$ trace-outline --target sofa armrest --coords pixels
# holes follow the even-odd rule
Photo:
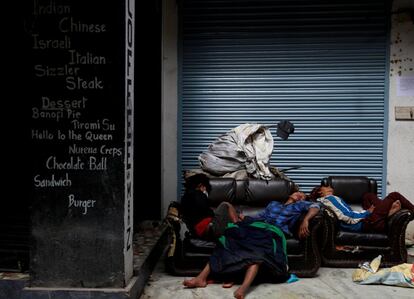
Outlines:
[[[295,253],[288,258],[292,273],[293,273],[300,277],[314,277],[316,274],[321,264],[320,239],[321,234],[320,230],[323,223],[323,217],[324,219],[322,208],[313,218],[309,220],[309,230],[310,234],[308,237],[301,239],[298,238],[298,233],[300,224],[307,213],[303,213],[301,217],[295,226],[294,230],[294,238],[300,243],[298,243],[302,250],[301,254],[304,255],[299,259],[295,257]],[[289,250],[288,248],[288,256],[289,254]]]
[[[328,207],[324,207],[323,210],[323,225],[322,240],[321,244],[322,248],[324,248],[329,245],[334,246],[335,244],[335,236],[337,232],[339,224],[339,221],[337,217],[334,212],[329,209]]]
[[[313,217],[309,222],[309,224],[311,228],[318,227],[323,224],[324,218],[323,209],[321,209],[318,214]]]
[[[390,246],[393,253],[393,259],[391,262],[397,263],[406,262],[408,257],[407,250],[405,244],[405,234],[408,223],[414,218],[414,214],[406,209],[402,209],[391,216],[387,223],[388,231],[388,237],[390,241]]]
[[[330,208],[326,207],[324,207],[323,210],[323,214],[325,218],[324,218],[326,222],[330,224],[333,228],[335,228],[339,225],[339,221],[336,215]]]
[[[321,208],[318,213],[313,217],[309,220],[309,230],[311,233],[316,230],[322,225],[323,221],[323,212]],[[302,214],[294,226],[292,230],[294,230],[292,232],[294,236],[294,238],[299,240],[300,239],[298,233],[299,235],[299,229],[302,222],[307,213],[308,212],[303,212]]]
[[[405,234],[406,228],[409,222],[414,219],[414,213],[413,213],[406,209],[401,209],[390,217],[387,222],[388,234],[389,238],[393,241],[401,237],[402,233],[405,240]]]

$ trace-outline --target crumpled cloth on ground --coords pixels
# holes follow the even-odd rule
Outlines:
[[[384,268],[376,272],[372,272],[365,268],[357,269],[353,272],[352,279],[355,282],[359,284],[381,284],[393,286],[407,287],[414,288],[414,264],[404,263],[388,268]]]

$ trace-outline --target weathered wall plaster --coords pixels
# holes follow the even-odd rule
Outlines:
[[[414,203],[414,121],[406,120],[395,120],[395,106],[410,106],[414,107],[414,95],[401,95],[401,89],[398,93],[398,82],[401,78],[414,77],[414,1],[402,1],[394,1],[393,12],[391,18],[390,54],[389,95],[388,149],[387,156],[387,193],[397,191],[401,193]],[[414,241],[414,220],[408,226],[406,237]]]

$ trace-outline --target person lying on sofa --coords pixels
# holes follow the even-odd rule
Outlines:
[[[347,231],[378,233],[384,232],[387,220],[387,218],[403,208],[414,212],[414,205],[402,195],[397,192],[392,192],[382,200],[378,198],[376,194],[372,193],[365,193],[363,196],[363,201],[362,206],[364,210],[360,211],[355,211],[341,198],[334,195],[334,189],[329,186],[317,186],[312,191],[310,197],[315,199],[331,210],[336,215],[340,222],[340,227]]]
[[[304,212],[307,212],[299,226],[298,234],[299,238],[304,238],[310,235],[309,226],[309,222],[319,211],[321,206],[319,203],[308,201],[305,193],[297,191],[291,194],[286,202],[282,203],[277,201],[273,201],[268,204],[264,210],[254,217],[256,219],[260,219],[266,222],[274,225],[280,228],[285,233],[289,235],[294,235],[293,228],[296,227],[297,222],[301,217]]]
[[[245,298],[247,292],[253,281],[258,282],[264,281],[274,283],[279,283],[286,282],[290,276],[287,265],[286,240],[282,230],[271,224],[251,218],[246,216],[243,220],[235,224],[228,225],[209,259],[209,261],[204,268],[196,277],[184,280],[183,285],[188,288],[199,288],[206,287],[208,283],[208,278],[213,278],[217,280],[237,282],[241,280],[241,284],[233,294],[235,298],[241,299]],[[232,283],[228,286],[223,285],[223,287],[231,287]]]
[[[183,220],[186,224],[191,233],[192,233],[198,237],[210,240],[215,240],[222,235],[228,222],[234,223],[239,221],[244,217],[238,214],[233,205],[227,202],[222,202],[218,207],[213,210],[210,206],[208,199],[208,194],[211,190],[209,179],[205,174],[196,174],[186,179],[185,186],[185,192],[181,200],[181,208],[183,216]]]

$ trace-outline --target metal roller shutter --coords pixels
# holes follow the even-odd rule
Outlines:
[[[197,157],[215,138],[239,124],[250,122],[273,124],[282,119],[290,119],[295,125],[295,133],[286,141],[280,140],[271,130],[276,143],[270,164],[281,169],[297,166],[302,168],[286,172],[306,192],[319,183],[322,177],[333,175],[364,175],[377,179],[381,193],[384,175],[385,101],[387,72],[388,26],[388,7],[385,0],[300,1],[296,0],[279,1],[205,0],[184,0],[180,7],[180,92],[179,96],[180,108],[179,126],[180,130],[179,157],[180,172],[185,169],[199,168]]]

